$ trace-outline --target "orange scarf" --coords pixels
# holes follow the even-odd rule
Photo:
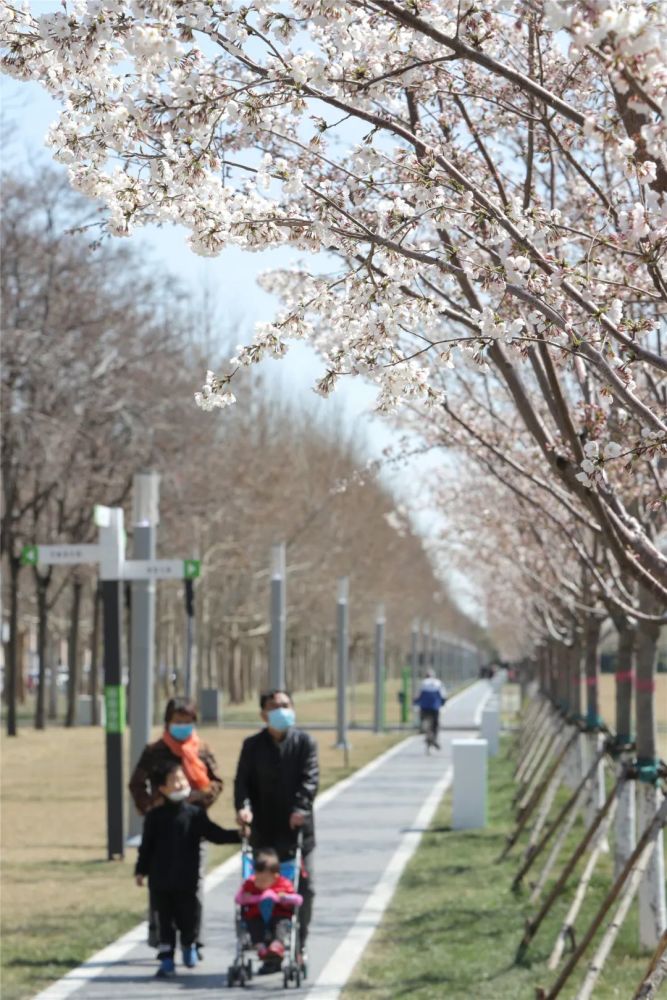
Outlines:
[[[165,730],[162,739],[174,755],[181,759],[185,774],[191,786],[198,790],[205,790],[211,785],[207,769],[199,755],[201,743],[195,730],[185,741],[178,741],[171,735],[169,731]]]

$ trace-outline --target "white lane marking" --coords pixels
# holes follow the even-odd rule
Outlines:
[[[452,771],[451,766],[432,790],[420,809],[414,824],[416,828],[408,831],[403,835],[398,847],[347,934],[329,960],[311,989],[306,995],[306,1000],[337,1000],[353,969],[367,946],[395,892],[399,880],[407,864],[418,846],[423,834],[430,824],[444,793],[451,783]]]
[[[491,685],[489,681],[488,689],[477,707],[474,718],[474,726],[479,727],[481,723],[482,714],[487,702],[491,698],[492,692]]]
[[[35,996],[32,1000],[62,1000],[81,988],[85,982],[94,978],[106,971],[110,965],[119,962],[132,950],[146,941],[148,926],[145,920],[111,944],[95,954],[83,964],[72,970],[59,980]]]
[[[105,972],[110,965],[120,963],[123,958],[139,945],[145,943],[147,935],[147,924],[145,920],[108,946],[92,955],[90,958],[35,996],[32,1000],[64,1000],[82,987],[85,983]],[[363,767],[325,791],[316,801],[315,806],[316,812],[379,767],[395,754],[419,738],[414,736],[401,741]],[[239,869],[240,855],[236,853],[207,875],[205,880],[204,887],[206,893],[217,887],[226,877]],[[473,689],[474,684],[450,699],[450,703],[461,698]]]

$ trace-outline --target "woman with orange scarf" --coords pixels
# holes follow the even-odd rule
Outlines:
[[[143,816],[152,808],[163,801],[159,791],[151,787],[150,776],[168,761],[178,760],[181,764],[191,788],[188,801],[202,805],[207,809],[216,801],[223,789],[223,781],[218,772],[218,767],[211,750],[199,737],[196,731],[197,713],[196,705],[188,698],[172,698],[167,704],[164,717],[165,728],[159,740],[146,746],[131,776],[129,789],[138,812]],[[149,904],[149,945],[156,946],[157,923],[154,917],[154,907]],[[201,898],[200,905],[197,945],[199,951],[202,945],[201,918]],[[201,866],[205,868],[205,854],[202,850]]]

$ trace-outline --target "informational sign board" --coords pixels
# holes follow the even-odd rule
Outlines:
[[[21,561],[23,565],[31,566],[44,565],[73,565],[99,562],[101,555],[101,548],[100,544],[46,545],[25,545],[21,554]]]
[[[26,545],[21,552],[21,563],[26,566],[49,565],[73,565],[100,562],[103,547],[98,544],[58,545],[40,545]],[[122,579],[127,580],[174,579],[197,579],[200,574],[200,561],[195,559],[158,559],[154,560],[125,560],[122,564]]]

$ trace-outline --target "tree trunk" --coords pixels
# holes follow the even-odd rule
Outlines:
[[[20,559],[12,554],[10,549],[9,557],[10,575],[10,602],[9,641],[7,645],[7,656],[5,686],[5,695],[7,711],[7,736],[17,736],[17,714],[16,710],[18,641],[18,613],[19,579],[21,566]]]
[[[585,644],[586,721],[587,726],[593,729],[587,736],[588,759],[593,760],[604,742],[604,738],[598,729],[602,722],[599,712],[599,659],[598,650],[601,626],[601,618],[596,615],[589,615],[586,625]],[[604,760],[601,760],[595,777],[592,782],[587,804],[588,822],[592,823],[597,812],[605,802]],[[608,852],[608,842],[604,838],[601,850]]]
[[[581,678],[582,654],[582,646],[580,634],[577,630],[574,636],[572,645],[566,649],[567,658],[564,665],[567,670],[569,679],[569,711],[572,717],[577,720],[582,717]],[[564,776],[565,784],[572,790],[577,787],[586,769],[585,740],[585,734],[580,733],[568,754],[569,759]]]
[[[49,703],[48,716],[49,720],[54,720],[57,718],[58,686],[58,668],[60,661],[60,656],[56,654],[56,644],[59,648],[59,641],[55,641],[52,633],[48,639],[48,656],[50,676],[49,689]]]
[[[585,671],[587,711],[586,720],[589,726],[596,727],[600,725],[599,706],[599,662],[598,649],[601,626],[601,618],[596,615],[590,615],[587,620],[585,647]]]
[[[632,723],[632,688],[634,676],[636,629],[628,623],[626,618],[622,617],[615,623],[619,633],[617,662],[615,679],[616,711],[615,727],[619,747],[631,743]],[[635,782],[625,781],[620,794],[615,826],[615,876],[617,877],[634,849],[636,834]],[[622,753],[617,766],[621,773],[633,756],[631,752]]]
[[[93,616],[91,642],[91,657],[90,692],[91,700],[91,723],[94,727],[100,724],[98,699],[99,693],[99,663],[100,627],[102,596],[102,588],[99,580],[95,586],[93,600]]]
[[[48,632],[48,590],[51,579],[51,570],[44,577],[35,570],[35,575],[37,598],[38,620],[37,654],[38,658],[38,679],[35,718],[35,729],[44,730],[46,723],[46,671]]]
[[[68,671],[66,727],[72,727],[76,725],[76,715],[78,692],[79,657],[78,655],[80,612],[82,585],[81,581],[75,577],[72,590],[72,605],[70,631],[68,646]]]
[[[18,638],[17,652],[16,693],[17,702],[23,705],[25,702],[25,673],[26,651],[29,647],[29,631],[24,627],[19,629]]]
[[[653,622],[639,621],[637,638],[636,713],[638,782],[637,780],[637,809],[638,831],[640,835],[647,828],[661,803],[662,795],[657,783],[656,765],[657,761],[657,732],[655,706],[655,679],[657,670],[659,625]],[[667,908],[665,896],[665,871],[662,830],[655,841],[639,891],[639,928],[640,946],[654,950],[667,926]],[[657,610],[655,601],[649,591],[640,586],[640,607],[643,612],[653,613]]]

